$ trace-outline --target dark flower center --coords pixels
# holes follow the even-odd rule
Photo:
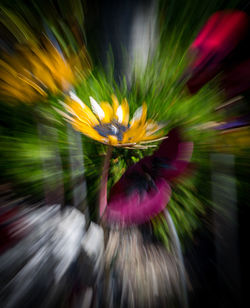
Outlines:
[[[120,123],[113,121],[113,122],[105,124],[101,124],[94,126],[94,129],[103,137],[108,137],[109,135],[114,136],[116,136],[119,141],[122,141],[124,132],[126,131],[128,127],[125,126],[120,124]]]

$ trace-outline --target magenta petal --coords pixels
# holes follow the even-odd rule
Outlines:
[[[159,175],[163,177],[168,180],[171,180],[181,175],[185,170],[188,166],[192,155],[193,147],[193,143],[191,142],[181,142],[178,147],[178,151],[176,157],[176,159],[171,161],[168,168],[161,168],[159,171]]]
[[[161,169],[160,174],[163,177],[168,180],[171,180],[181,175],[187,167],[190,164],[186,161],[175,161],[171,164],[171,168],[167,169]]]
[[[178,176],[183,173],[188,165],[192,155],[193,149],[193,142],[185,142],[181,141],[180,131],[178,129],[174,129],[169,133],[168,137],[161,145],[158,150],[153,154],[153,158],[154,157],[162,162],[162,165],[159,164],[157,174],[163,177],[167,180],[170,180]]]
[[[158,150],[154,152],[153,156],[156,157],[165,159],[169,161],[180,160],[185,160],[189,161],[191,159],[193,148],[193,143],[191,142],[187,142],[182,140],[180,129],[176,128],[170,131],[167,137],[161,144]]]
[[[143,223],[149,220],[163,210],[168,202],[170,197],[171,191],[168,181],[169,181],[183,173],[187,166],[191,157],[194,145],[190,142],[182,142],[179,129],[173,129],[169,134],[167,139],[163,141],[158,150],[151,156],[145,157],[126,171],[121,178],[112,188],[110,194],[110,198],[106,209],[105,218],[110,222],[118,222],[126,225]]]
[[[166,206],[170,198],[171,193],[171,189],[169,185],[163,178],[160,178],[155,181],[155,187],[151,187],[148,192],[145,190],[142,194],[138,189],[134,189],[129,195],[125,190],[117,192],[115,189],[112,189],[110,199],[106,210],[105,217],[109,222],[115,222],[120,223],[126,225],[136,224],[140,224],[145,222],[149,220],[153,217],[161,212]]]
[[[173,160],[177,159],[179,151],[179,144],[181,143],[181,139],[180,130],[177,128],[173,129],[168,133],[167,139],[164,140],[157,151],[155,151],[153,155],[156,157],[164,157],[164,158],[169,160]]]

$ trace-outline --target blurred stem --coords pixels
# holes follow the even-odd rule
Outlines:
[[[168,210],[166,208],[164,211],[164,215],[166,219],[166,221],[168,225],[172,243],[174,247],[177,256],[179,268],[180,277],[181,281],[182,301],[182,307],[184,308],[188,308],[188,303],[187,286],[185,274],[185,267],[182,252],[179,238],[174,224],[171,216]]]
[[[100,186],[99,203],[99,212],[100,218],[102,217],[105,211],[107,204],[107,185],[109,169],[111,156],[112,154],[112,147],[110,146],[107,147],[107,152],[105,156],[102,173],[101,178]]]

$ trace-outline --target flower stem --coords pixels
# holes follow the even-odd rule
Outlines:
[[[99,214],[100,218],[102,217],[105,211],[107,204],[107,185],[109,169],[110,164],[110,160],[112,152],[112,147],[110,146],[107,147],[107,152],[104,161],[104,163],[101,178],[100,188],[99,203]]]

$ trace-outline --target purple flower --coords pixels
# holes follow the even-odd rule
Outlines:
[[[138,224],[146,222],[159,213],[166,207],[171,195],[171,190],[169,182],[183,173],[188,165],[192,154],[193,146],[192,142],[184,142],[181,138],[179,129],[173,129],[169,134],[167,139],[164,140],[157,151],[152,155],[144,158],[132,166],[126,171],[118,182],[112,187],[108,203],[105,214],[105,219],[109,222],[121,223],[125,225]]]

